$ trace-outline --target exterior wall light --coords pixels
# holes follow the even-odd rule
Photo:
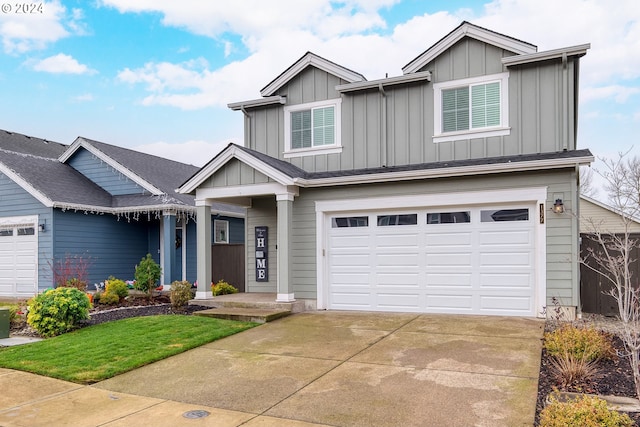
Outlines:
[[[554,213],[559,214],[565,213],[564,212],[564,205],[562,199],[558,199],[560,198],[556,199],[552,209]]]

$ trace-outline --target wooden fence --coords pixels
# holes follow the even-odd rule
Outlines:
[[[224,280],[235,287],[241,292],[245,292],[245,244],[217,244],[212,246],[211,256],[212,276],[212,281],[215,283],[220,280]]]
[[[614,316],[618,315],[618,311],[617,304],[614,298],[605,294],[612,289],[612,284],[601,275],[587,266],[580,264],[580,281],[582,312],[601,314],[607,316]],[[596,253],[602,250],[600,246],[589,234],[581,234],[581,257],[586,260],[587,264],[592,267],[598,269],[597,265],[588,255],[591,247]],[[632,266],[631,264],[632,280],[640,288],[640,248],[636,247],[631,251]],[[631,237],[635,239],[640,239],[640,234],[633,234]]]

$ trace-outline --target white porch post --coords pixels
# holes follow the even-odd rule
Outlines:
[[[212,242],[211,235],[211,208],[206,200],[196,200],[197,211],[196,223],[197,233],[197,288],[195,298],[196,300],[209,299],[213,298],[211,287],[212,270],[211,265],[211,246]]]
[[[176,216],[174,211],[163,211],[162,226],[162,237],[163,235],[161,252],[162,284],[164,285],[168,285],[172,282],[173,272],[175,265],[176,258],[174,242],[175,242],[176,228]]]
[[[294,194],[280,194],[276,195],[277,205],[277,295],[276,302],[290,302],[295,301],[293,286],[291,278],[291,245],[290,232],[291,228]]]

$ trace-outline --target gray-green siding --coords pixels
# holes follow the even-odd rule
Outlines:
[[[577,235],[572,231],[576,226],[574,191],[569,183],[575,180],[575,172],[572,168],[545,172],[500,174],[487,176],[415,181],[384,184],[373,184],[327,188],[308,189],[300,188],[300,194],[294,201],[291,235],[292,261],[292,279],[296,298],[316,298],[317,283],[316,236],[316,219],[315,202],[325,200],[342,200],[358,198],[445,193],[465,191],[477,191],[548,186],[547,206],[552,206],[555,195],[560,195],[563,199],[567,213],[563,215],[552,215],[548,210],[546,215],[547,261],[547,295],[549,305],[554,297],[559,298],[561,304],[578,305],[577,285],[578,281],[577,246]],[[254,204],[247,214],[247,246],[248,292],[275,292],[276,280],[275,262],[276,228],[276,201],[272,198],[253,199]],[[269,225],[270,258],[270,279],[269,286],[255,282],[253,231],[256,225]]]

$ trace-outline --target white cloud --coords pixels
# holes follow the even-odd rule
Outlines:
[[[94,74],[97,72],[83,64],[81,64],[74,58],[68,55],[60,53],[56,55],[43,59],[33,64],[33,69],[36,71],[58,74]]]
[[[84,17],[81,9],[73,9],[69,14],[59,0],[43,3],[42,13],[25,14],[17,13],[1,13],[0,18],[0,36],[4,52],[10,54],[19,54],[34,50],[41,50],[53,43],[72,34],[87,34],[86,25],[81,21]],[[14,8],[18,3],[4,2]]]
[[[74,97],[73,96],[73,101],[78,102],[89,102],[94,100],[94,98],[93,94],[89,93],[85,93],[83,94],[78,95]]]
[[[199,140],[192,140],[179,143],[158,142],[131,147],[132,149],[146,153],[201,167],[214,157],[223,149],[228,145],[230,141],[222,142],[210,142]],[[242,139],[237,137],[236,141]]]
[[[618,85],[606,85],[608,86],[592,87],[588,87],[582,90],[580,95],[581,97],[581,102],[585,103],[596,100],[608,99],[612,99],[617,103],[624,104],[632,96],[640,93],[640,87],[633,87]]]

